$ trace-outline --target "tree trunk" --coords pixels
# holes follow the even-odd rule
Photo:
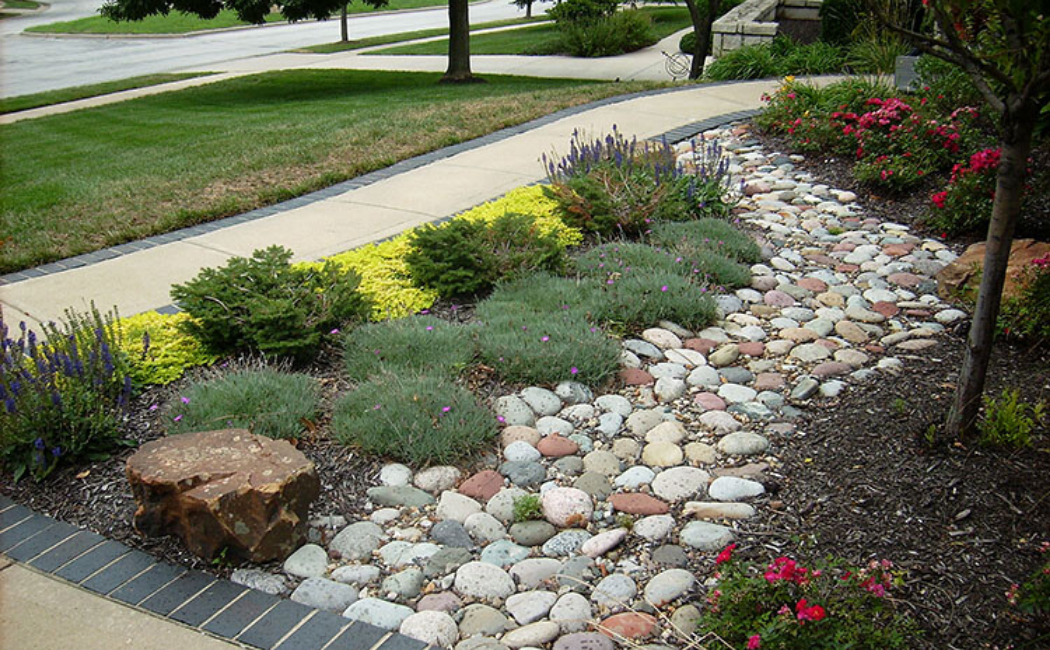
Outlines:
[[[468,0],[449,0],[449,59],[447,71],[440,81],[444,83],[458,83],[478,81],[471,73],[470,64]]]
[[[689,75],[689,79],[698,79],[702,76],[706,57],[711,48],[711,29],[720,4],[720,0],[707,0],[705,10],[701,11],[696,0],[684,0],[689,11],[695,34],[695,43]]]
[[[344,4],[341,9],[340,20],[341,18],[341,42],[348,42],[348,26],[347,9],[347,5]]]
[[[532,16],[532,8],[533,0],[528,0],[526,4],[526,18],[531,18]]]
[[[1027,161],[1030,152],[1033,129],[1038,112],[1033,106],[1026,106],[1018,111],[1010,111],[1002,118],[1000,147],[1001,155],[997,176],[996,190],[986,243],[986,252],[979,291],[954,400],[945,425],[945,434],[952,439],[970,438],[974,432],[982,398],[1016,221],[1019,213]]]

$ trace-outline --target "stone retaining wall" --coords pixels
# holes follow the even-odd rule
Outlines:
[[[712,29],[713,55],[716,57],[745,45],[754,45],[772,41],[778,32],[778,20],[791,20],[796,21],[819,20],[819,10],[823,0],[747,0],[714,22]]]

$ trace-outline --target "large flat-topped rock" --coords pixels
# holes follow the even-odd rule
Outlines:
[[[222,548],[256,562],[285,558],[302,543],[310,504],[318,496],[320,485],[313,463],[287,442],[254,435],[246,430],[233,429],[173,435],[143,445],[127,462],[126,473],[138,506],[135,515],[135,527],[145,535],[177,534],[192,553],[211,560]]]

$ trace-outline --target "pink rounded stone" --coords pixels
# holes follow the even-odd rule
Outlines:
[[[797,283],[798,286],[817,293],[822,293],[827,290],[827,283],[816,278],[807,277],[800,279]]]
[[[833,252],[851,252],[855,249],[856,245],[851,242],[844,241],[836,244],[832,249]]]
[[[725,411],[726,407],[726,403],[716,394],[708,392],[704,392],[696,395],[694,399],[695,403],[707,410]]]
[[[486,502],[502,489],[503,485],[503,477],[497,471],[491,470],[485,470],[475,474],[462,483],[458,488],[458,492],[469,497],[482,502]]]
[[[891,274],[887,277],[888,281],[903,287],[914,287],[919,285],[922,281],[921,277],[908,273],[897,273]]]
[[[914,247],[914,244],[908,243],[902,243],[898,244],[889,244],[883,247],[882,252],[887,255],[893,257],[900,257],[906,255],[912,251]]]
[[[738,344],[739,352],[744,355],[754,357],[760,357],[764,354],[765,346],[763,342],[753,342],[749,341]]]
[[[819,377],[827,377],[840,375],[848,373],[851,369],[849,365],[838,362],[822,362],[812,369],[812,374]]]
[[[579,450],[579,445],[575,442],[557,434],[553,434],[543,438],[536,447],[544,457],[557,458],[574,454]]]
[[[828,349],[833,351],[839,349],[839,344],[834,341],[827,339],[821,339],[816,341],[816,344],[821,345]]]
[[[636,368],[625,368],[619,372],[620,377],[626,385],[649,385],[655,383],[655,378],[649,373],[643,370]]]
[[[852,273],[858,271],[860,267],[855,264],[849,264],[844,263],[836,265],[835,270],[839,272],[848,273]]]
[[[614,615],[603,620],[598,627],[601,632],[614,639],[641,639],[650,636],[656,631],[657,619],[649,614],[637,612],[627,612]]]
[[[656,498],[646,494],[636,493],[622,493],[610,496],[609,501],[615,510],[626,513],[646,516],[658,514],[664,514],[668,512],[669,508],[668,504]]]
[[[765,304],[774,306],[787,307],[795,304],[795,299],[788,294],[775,289],[764,293],[763,300]]]
[[[430,594],[422,597],[416,605],[416,612],[429,611],[434,611],[453,612],[459,609],[463,606],[462,600],[452,592],[443,592],[442,593]]]
[[[717,342],[713,340],[704,338],[691,338],[684,341],[683,346],[684,348],[696,351],[706,355],[718,346]]]
[[[592,498],[585,492],[576,488],[564,487],[558,487],[547,491],[542,497],[542,507],[544,515],[549,522],[560,527],[573,526],[585,526],[590,520],[593,510]]]
[[[873,304],[872,309],[876,312],[888,318],[891,318],[895,316],[900,312],[900,308],[896,304],[885,301],[878,301]]]
[[[579,549],[582,554],[592,558],[597,558],[619,545],[626,538],[627,530],[623,528],[619,528],[601,533],[587,540]]]
[[[766,390],[775,390],[783,387],[785,383],[784,377],[778,373],[761,373],[757,375],[753,386],[755,390],[761,391]]]

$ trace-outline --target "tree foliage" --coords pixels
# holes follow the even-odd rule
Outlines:
[[[290,22],[308,19],[324,19],[339,12],[347,4],[346,0],[107,0],[101,10],[102,15],[117,21],[140,20],[148,16],[159,14],[166,15],[172,11],[194,14],[206,19],[214,18],[222,9],[233,10],[241,20],[260,25],[275,5]],[[385,6],[389,0],[361,0],[374,7]]]

